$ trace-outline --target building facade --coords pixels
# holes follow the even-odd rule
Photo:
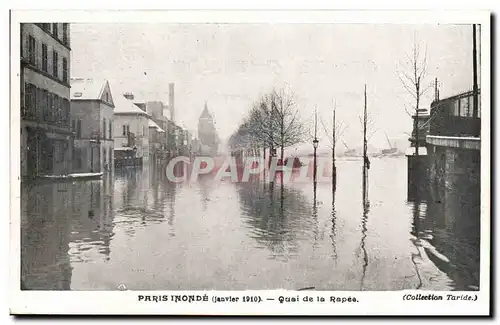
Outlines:
[[[70,86],[69,82],[70,70],[70,26],[66,23],[22,23],[21,28],[21,68],[20,72],[21,82],[21,146],[21,179],[32,179],[38,176],[51,175],[65,175],[71,173],[72,168],[71,163],[72,159],[73,135],[70,128]]]
[[[78,173],[113,173],[114,147],[113,132],[114,104],[110,86],[108,81],[104,80],[100,80],[77,78],[71,78],[71,126],[75,136],[73,154],[73,172]]]
[[[149,160],[149,154],[150,150],[149,145],[149,121],[151,117],[148,114],[133,103],[133,97],[131,97],[127,94],[128,99],[123,95],[115,96],[114,101],[115,106],[114,115],[113,131],[115,155],[116,157],[116,151],[125,152],[133,152],[133,157],[136,159],[138,163],[147,163]]]

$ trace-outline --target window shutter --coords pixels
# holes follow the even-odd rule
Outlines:
[[[22,50],[22,56],[25,60],[29,60],[29,34],[24,34],[23,37],[24,37],[23,42],[24,46]]]
[[[47,46],[47,71],[51,76],[53,73],[53,67],[52,69],[53,64],[52,59],[53,61],[53,51],[49,48],[51,47]]]
[[[35,53],[35,65],[37,68],[41,68],[41,55],[39,55],[41,51],[40,46],[40,42],[38,42],[35,38],[34,41],[35,49],[34,47]]]

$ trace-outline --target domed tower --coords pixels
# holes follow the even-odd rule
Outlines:
[[[213,117],[208,110],[207,102],[205,102],[204,108],[200,116],[198,124],[198,137],[201,142],[203,146],[209,147],[211,154],[216,154],[218,147],[218,138],[214,123]]]

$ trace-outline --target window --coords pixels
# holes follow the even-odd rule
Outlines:
[[[54,94],[53,102],[54,112],[54,117],[55,117],[53,121],[54,122],[57,124],[60,124],[61,120],[61,115],[60,98],[59,96]]]
[[[36,63],[36,42],[35,38],[31,35],[29,35],[28,38],[28,57],[29,63],[33,64],[34,66]]]
[[[52,93],[48,93],[47,96],[47,106],[46,117],[46,121],[52,121],[53,117],[53,95]]]
[[[110,120],[109,125],[109,139],[112,139],[112,123]]]
[[[126,136],[127,135],[129,131],[129,127],[127,125],[123,125],[123,136]]]
[[[105,95],[105,100],[108,104],[109,102],[109,95],[107,92]]]
[[[48,61],[47,63],[48,57],[47,46],[46,44],[42,44],[42,70],[46,72],[48,72]]]
[[[68,40],[68,23],[63,23],[63,43],[67,45],[68,45],[69,41]]]
[[[106,138],[106,120],[104,117],[102,124],[102,135],[104,141]]]
[[[52,26],[52,33],[54,37],[58,38],[58,25],[57,23],[53,23]]]
[[[40,95],[39,99],[40,103],[39,102],[39,107],[41,115],[41,116],[45,122],[46,118],[47,106],[47,91],[43,89],[40,92],[39,97]]]
[[[106,149],[107,148],[103,147],[103,164],[106,164],[107,160],[107,154]]]
[[[72,132],[76,132],[76,120],[72,120],[71,123],[72,123],[71,128]]]
[[[57,78],[58,78],[58,54],[54,49],[53,54],[53,76]]]
[[[77,121],[76,133],[76,137],[78,138],[81,138],[81,121],[79,118]]]
[[[24,117],[27,113],[29,109],[30,103],[30,85],[29,83],[25,83],[24,86],[24,106],[23,115]]]
[[[481,116],[481,97],[479,92],[478,96],[478,100],[477,102],[478,104],[478,108],[477,110],[478,116],[476,117],[480,118]]]
[[[74,154],[76,162],[76,168],[81,168],[82,166],[82,150],[79,148],[74,148]]]
[[[63,82],[68,82],[68,62],[66,58],[63,58]]]
[[[69,102],[67,99],[62,99],[62,115],[63,113],[62,120],[64,128],[69,126],[69,109],[70,111]]]
[[[34,87],[34,96],[33,94],[34,101],[32,107],[33,105],[33,112],[35,118],[38,114],[38,110],[40,109],[40,103],[41,93],[41,89]]]
[[[467,98],[461,98],[460,101],[460,116],[465,117],[472,116],[472,109],[470,109],[470,106],[469,97],[465,97]]]
[[[456,116],[460,116],[460,109],[459,100],[455,100],[453,103],[453,107],[452,114],[450,115]]]

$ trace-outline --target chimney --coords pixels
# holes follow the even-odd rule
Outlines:
[[[175,122],[175,112],[174,93],[174,83],[170,83],[169,86],[169,103],[170,115],[170,119],[173,121],[171,122]]]
[[[123,95],[126,99],[130,100],[134,100],[134,95],[132,93],[128,92],[126,93],[123,94]]]

